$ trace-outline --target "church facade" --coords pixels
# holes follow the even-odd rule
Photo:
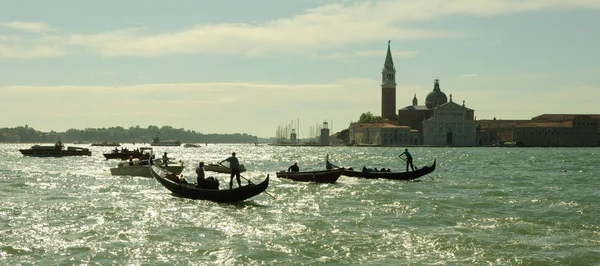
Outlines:
[[[423,144],[435,146],[473,146],[477,145],[477,139],[476,135],[477,125],[472,116],[473,110],[465,107],[463,101],[463,105],[456,104],[452,100],[452,95],[450,95],[450,101],[437,107],[432,109],[433,113],[432,117],[423,122]]]
[[[418,105],[416,93],[412,100],[412,104],[396,111],[396,72],[393,60],[389,40],[382,73],[381,96],[382,117],[383,123],[352,123],[349,129],[350,141],[355,144],[362,145],[380,145],[384,146],[411,145],[454,146],[476,146],[476,124],[474,120],[474,110],[464,107],[464,101],[462,106],[448,100],[445,93],[441,91],[439,80],[434,79],[434,88],[427,96],[424,105]]]

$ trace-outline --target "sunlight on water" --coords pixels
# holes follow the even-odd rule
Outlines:
[[[359,169],[364,166],[404,171],[405,163],[396,156],[405,148],[345,147],[280,147],[264,145],[203,145],[199,148],[155,147],[158,154],[165,152],[186,164],[183,174],[191,182],[195,182],[194,168],[199,162],[216,163],[235,153],[248,170],[241,175],[257,183],[269,174],[271,179],[268,191],[277,199],[262,194],[239,204],[219,204],[176,197],[151,178],[110,175],[109,169],[116,166],[117,161],[104,159],[102,152],[110,152],[111,148],[91,147],[92,157],[36,158],[23,157],[17,150],[31,145],[0,144],[0,181],[3,204],[0,208],[0,262],[7,265],[24,264],[46,265],[51,264],[131,265],[154,264],[267,265],[323,265],[368,264],[385,265],[428,264],[451,265],[562,265],[567,264],[588,265],[600,262],[600,226],[598,201],[600,197],[597,164],[598,149],[484,148],[410,148],[418,168],[438,162],[434,172],[413,182],[341,177],[336,184],[300,183],[275,177],[275,172],[286,169],[296,161],[302,170],[323,170],[326,154],[337,165]],[[229,174],[206,172],[219,179],[223,189],[229,183]]]

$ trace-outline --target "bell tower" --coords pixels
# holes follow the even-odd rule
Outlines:
[[[386,56],[384,66],[382,70],[381,98],[382,100],[381,104],[382,112],[381,117],[384,119],[388,119],[391,121],[397,120],[395,119],[396,109],[396,86],[395,75],[396,73],[391,53],[390,44],[391,41],[388,41],[387,53]]]

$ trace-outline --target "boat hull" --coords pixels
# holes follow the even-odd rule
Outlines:
[[[345,169],[340,167],[339,169],[327,170],[316,171],[298,172],[287,172],[283,171],[275,173],[279,179],[280,178],[290,179],[295,181],[304,182],[329,183],[335,183],[342,174]]]
[[[136,176],[152,178],[149,164],[141,164],[137,163],[130,165],[126,162],[120,164],[114,168],[110,168],[111,175],[116,176]],[[167,171],[177,175],[181,174],[184,168],[184,165],[174,164],[168,164]],[[164,170],[164,166],[160,165],[156,166]]]
[[[242,186],[237,188],[224,190],[199,188],[194,184],[190,184],[176,183],[164,177],[164,172],[155,168],[157,167],[151,167],[150,172],[153,177],[163,186],[177,196],[186,198],[211,201],[221,203],[232,203],[244,201],[260,194],[266,190],[269,184],[269,176],[267,175],[266,179],[259,184]]]
[[[396,180],[412,180],[426,175],[434,171],[436,167],[436,159],[431,166],[425,166],[421,168],[414,171],[408,172],[366,172],[349,170],[345,170],[342,175],[350,177],[355,177],[371,179],[379,179],[377,178]]]
[[[36,145],[29,149],[22,149],[18,150],[25,156],[32,157],[56,157],[79,156],[91,156],[91,152],[89,149],[85,148],[74,147],[70,147],[66,149],[57,149],[53,147],[49,146],[40,146]]]
[[[115,159],[126,160],[130,158],[131,157],[135,159],[139,159],[142,158],[143,154],[142,152],[125,152],[127,153],[119,152],[116,153],[114,152],[110,153],[103,153],[103,155],[107,160],[110,159]]]

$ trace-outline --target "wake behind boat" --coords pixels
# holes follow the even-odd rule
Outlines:
[[[316,171],[294,172],[288,172],[284,171],[276,172],[277,178],[283,178],[290,179],[295,181],[306,182],[329,183],[335,183],[345,169],[343,168],[337,168],[339,169],[325,170]]]
[[[226,190],[200,188],[195,184],[176,182],[168,178],[169,173],[152,165],[149,170],[150,174],[163,186],[176,195],[181,197],[193,199],[206,200],[221,203],[232,203],[244,201],[262,193],[267,189],[269,182],[269,176],[268,174],[265,180],[258,184],[251,184],[244,186],[231,189],[224,189]]]

